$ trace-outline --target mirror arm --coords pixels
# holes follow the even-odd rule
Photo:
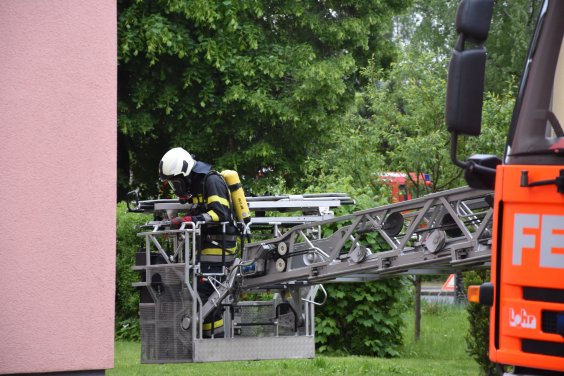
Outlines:
[[[467,162],[467,168],[470,172],[474,172],[475,171],[479,173],[486,174],[491,174],[495,175],[496,173],[496,169],[480,165],[472,161],[471,160],[468,164]]]
[[[465,162],[458,160],[457,155],[457,144],[458,136],[456,132],[451,132],[451,147],[450,151],[451,157],[452,162],[457,166],[465,170],[472,172],[476,171],[476,172],[484,174],[495,174],[497,169],[484,166],[476,163],[472,161]]]
[[[457,40],[455,44],[454,49],[458,51],[462,51],[464,50],[465,36],[463,33],[459,33],[458,36]]]
[[[457,136],[458,136],[456,132],[451,132],[451,146],[450,153],[452,162],[457,166],[463,169],[467,168],[469,164],[468,162],[463,162],[457,159],[457,154],[456,156],[457,148]]]

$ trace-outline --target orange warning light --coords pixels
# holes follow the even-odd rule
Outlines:
[[[473,285],[468,287],[467,297],[467,301],[475,303],[480,303],[480,286],[478,285]]]

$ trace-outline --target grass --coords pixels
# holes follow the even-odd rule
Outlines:
[[[387,359],[351,356],[347,357],[338,357],[318,356],[314,359],[253,361],[210,363],[154,364],[140,364],[140,344],[131,342],[116,342],[115,355],[115,368],[107,372],[108,376],[135,375],[180,375],[184,376],[212,374],[219,374],[223,376],[252,375],[364,375],[368,374],[379,375],[431,375],[435,376],[450,375],[478,375],[479,371],[477,364],[465,353],[464,335],[467,329],[466,313],[463,309],[437,305],[426,305],[423,314],[421,339],[415,343],[413,336],[413,317],[411,313],[406,314],[405,345],[399,358]]]
[[[464,337],[468,329],[467,313],[464,308],[438,304],[424,304],[421,327],[421,337],[419,341],[414,341],[414,324],[413,315],[408,315],[404,336],[405,342],[400,360],[407,365],[416,364],[420,369],[420,375],[448,375],[452,374],[463,375],[479,375],[479,366],[466,352],[466,343]]]

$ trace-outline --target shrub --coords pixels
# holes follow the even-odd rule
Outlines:
[[[471,303],[467,305],[468,318],[469,322],[469,329],[465,337],[467,345],[467,353],[479,364],[482,374],[490,376],[497,375],[496,366],[489,359],[489,317],[490,307],[480,304]],[[481,270],[477,271],[472,271],[464,273],[464,278],[467,290],[469,285],[478,285],[489,280],[490,276],[489,270]]]
[[[138,274],[131,269],[135,262],[135,254],[143,243],[142,239],[137,236],[138,229],[138,225],[145,223],[149,218],[145,215],[137,213],[128,213],[125,203],[121,202],[117,206],[116,257],[116,280],[115,313],[116,339],[139,340],[138,306],[139,302],[139,293],[132,287],[132,283],[139,280]]]
[[[369,355],[383,357],[392,357],[398,355],[403,342],[401,330],[403,326],[403,313],[405,309],[404,281],[401,277],[390,280],[366,283],[336,284],[327,287],[328,297],[327,301],[316,313],[316,342],[318,346],[318,351],[339,354]]]
[[[367,283],[335,284],[327,286],[328,297],[327,302],[316,311],[316,343],[320,353],[366,355],[389,357],[397,356],[402,345],[403,314],[407,307],[407,280],[400,277],[387,280]],[[352,178],[348,177],[320,179],[321,183],[317,186],[308,188],[307,192],[318,191],[347,192],[356,200],[357,206],[341,208],[337,215],[349,214],[353,211],[377,206],[384,203],[390,195],[386,187],[375,188],[369,187],[364,189],[354,186]],[[373,233],[367,233],[363,241],[373,252],[381,248],[380,239]],[[333,225],[335,231],[339,225]]]

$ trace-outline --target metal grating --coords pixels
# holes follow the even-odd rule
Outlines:
[[[209,339],[195,340],[194,358],[194,362],[221,361],[261,360],[263,359],[284,359],[313,358],[315,355],[315,340],[313,336],[286,336],[284,337],[268,337],[256,338],[242,337],[230,339]]]
[[[235,322],[243,324],[261,323],[263,324],[272,323],[275,316],[274,306],[272,301],[246,301],[238,303],[235,309]],[[274,335],[274,325],[257,325],[249,326],[245,325],[241,326],[240,335],[243,337],[261,337]]]
[[[162,265],[158,265],[147,267],[148,277],[148,281],[151,281],[153,276],[158,273],[160,276],[162,283],[166,285],[179,285],[183,283],[184,279],[185,264],[164,264]]]
[[[157,360],[156,347],[154,344],[155,342],[155,327],[154,323],[140,321],[141,337],[141,362],[144,363]]]
[[[267,337],[276,335],[276,328],[274,324],[276,320],[276,305],[280,301],[273,300],[271,301],[247,301],[239,302],[235,308],[235,322],[242,324],[238,333],[241,337]],[[294,335],[294,315],[290,312],[280,314],[278,321],[278,336]],[[300,330],[300,334],[304,334],[304,330]],[[256,325],[244,325],[246,324],[258,324]]]
[[[183,330],[180,324],[183,316],[191,311],[191,305],[187,299],[185,302],[157,302],[154,306],[151,313],[151,307],[140,307],[141,311],[141,316],[140,320],[141,328],[142,355],[141,359],[142,363],[165,362],[191,361],[192,357],[192,343],[191,330]]]
[[[183,288],[183,279],[184,265],[162,265],[147,268],[149,282],[154,276],[159,275],[159,285],[148,287],[154,299],[155,304],[140,304],[141,347],[141,363],[176,362],[183,362],[192,361],[192,331],[182,329],[181,320],[186,315],[191,316],[192,304],[192,299],[187,289]]]

